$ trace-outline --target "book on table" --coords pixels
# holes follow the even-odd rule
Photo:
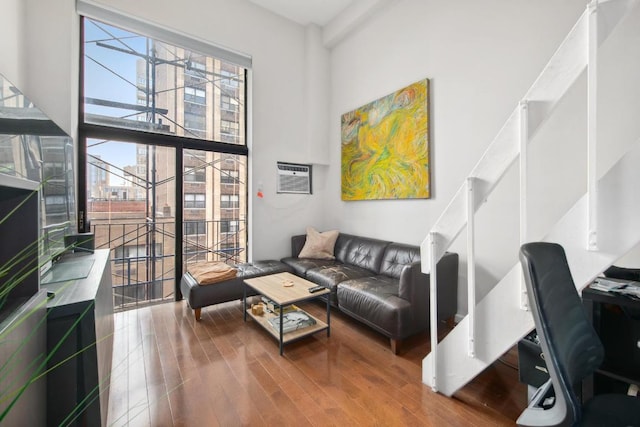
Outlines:
[[[296,309],[283,313],[283,333],[286,333],[314,325],[316,323],[315,319],[304,311],[299,309]],[[278,333],[280,329],[280,318],[279,315],[268,320],[269,323]]]

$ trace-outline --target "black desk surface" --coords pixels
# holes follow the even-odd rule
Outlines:
[[[610,292],[602,291],[591,288],[588,286],[582,290],[582,298],[591,300],[595,302],[610,304],[613,304],[630,308],[636,308],[640,309],[640,299],[636,299],[628,296],[620,295]],[[620,281],[624,283],[629,281]]]

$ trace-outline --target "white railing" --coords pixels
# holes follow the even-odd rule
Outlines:
[[[519,155],[520,161],[520,240],[523,244],[528,239],[527,220],[528,143],[544,121],[549,117],[560,99],[571,87],[584,69],[588,67],[588,126],[587,133],[588,171],[587,176],[588,214],[588,225],[585,231],[587,249],[597,250],[598,244],[596,149],[597,55],[598,47],[608,36],[621,19],[638,0],[594,0],[586,9],[536,80],[515,109],[439,218],[421,245],[422,271],[427,274],[431,273],[430,313],[431,335],[431,387],[437,392],[437,295],[436,264],[466,225],[467,231],[468,355],[475,358],[476,349],[475,222],[475,214]],[[524,284],[521,279],[518,305],[523,309],[527,310],[527,298]]]
[[[520,193],[519,218],[520,229],[519,231],[520,243],[521,245],[528,241],[528,220],[527,216],[528,208],[528,154],[529,128],[528,101],[521,101],[519,105],[519,124],[520,130],[519,134],[520,160],[519,165],[520,177],[519,175]],[[528,310],[528,301],[526,288],[523,274],[520,277],[520,308],[524,310]]]

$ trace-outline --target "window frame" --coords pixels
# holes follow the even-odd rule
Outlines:
[[[162,30],[134,18],[125,17],[80,0],[77,7],[80,18],[79,45],[79,65],[77,169],[78,173],[77,212],[77,226],[79,232],[87,231],[87,175],[88,171],[86,141],[90,139],[101,139],[126,142],[150,146],[155,145],[173,147],[176,153],[176,171],[184,171],[184,150],[208,151],[223,154],[243,156],[249,165],[248,132],[248,92],[250,84],[248,79],[251,66],[251,59],[184,36],[188,43],[182,43],[156,36],[156,33],[165,34]],[[169,134],[144,132],[126,128],[117,128],[85,122],[84,97],[84,71],[85,19],[93,19],[169,43],[229,62],[236,64],[244,70],[244,94],[245,106],[243,110],[244,120],[241,129],[245,135],[243,144],[230,143],[219,140],[205,140]],[[182,245],[184,240],[183,227],[176,227],[175,246],[175,300],[182,300],[182,295],[179,284],[183,269]],[[182,224],[184,219],[183,211],[184,207],[184,186],[183,173],[176,173],[175,199],[182,202],[176,207],[175,220],[176,224]],[[249,196],[248,190],[243,196],[248,207]],[[117,19],[101,19],[100,15],[114,17]],[[247,253],[249,238],[245,235],[246,249]],[[203,49],[196,49],[201,45]],[[182,36],[178,34],[179,41]]]

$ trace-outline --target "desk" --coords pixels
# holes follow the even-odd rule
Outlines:
[[[64,255],[57,265],[59,277],[80,277],[73,274],[66,274],[65,270],[77,270],[77,265],[84,262],[91,264],[87,277],[50,282],[41,287],[56,294],[47,304],[47,349],[49,354],[53,353],[46,367],[52,370],[47,374],[47,425],[58,425],[64,421],[64,425],[101,426],[106,425],[113,344],[113,300],[109,256],[109,249],[104,249],[89,253],[72,253]]]
[[[603,392],[626,392],[625,387],[630,383],[640,384],[640,300],[586,287],[582,292],[583,303],[586,311],[605,348],[605,361],[594,377],[583,383],[583,401],[595,393],[599,394]],[[615,384],[619,386],[617,390]]]

